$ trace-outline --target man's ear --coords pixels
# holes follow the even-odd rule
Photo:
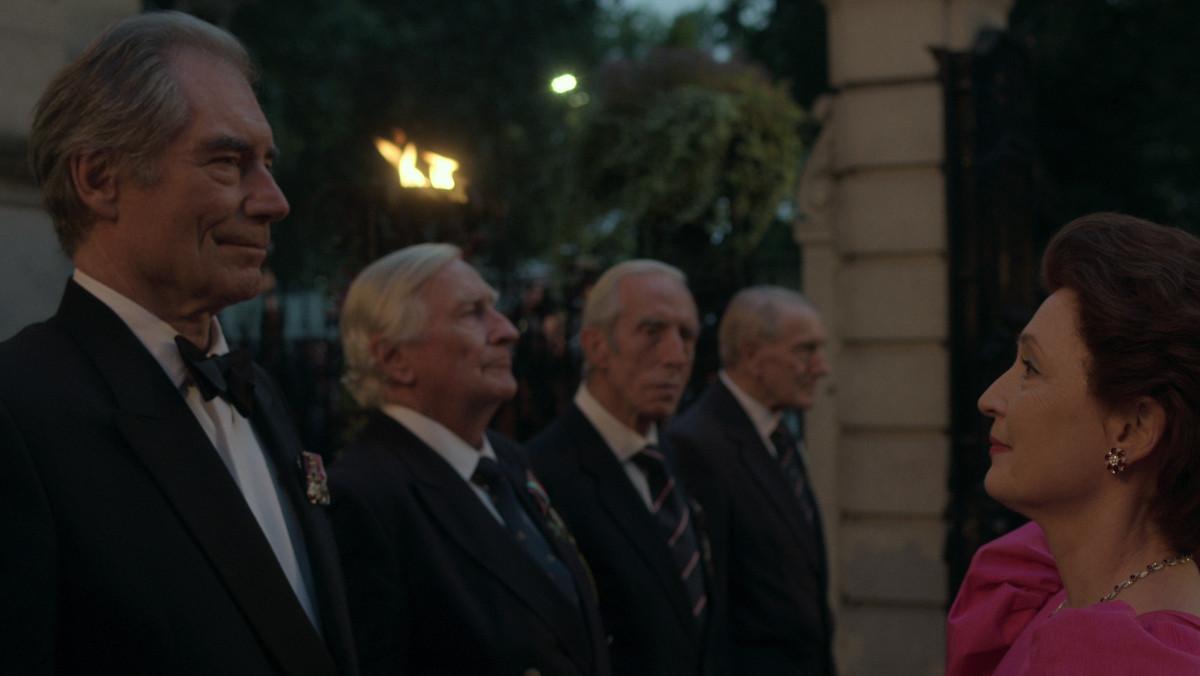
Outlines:
[[[377,336],[370,340],[369,348],[377,368],[384,377],[385,381],[391,384],[410,386],[415,383],[415,372],[412,366],[412,360],[408,350],[401,345],[397,345],[381,337]]]
[[[605,331],[596,327],[583,327],[580,333],[580,344],[585,360],[593,370],[602,370],[607,369],[611,351],[608,337]]]
[[[119,172],[112,159],[111,153],[107,151],[95,151],[73,156],[70,161],[70,174],[77,194],[87,207],[101,220],[116,221],[118,214],[117,202],[119,183]]]
[[[1161,404],[1153,397],[1143,396],[1137,399],[1125,413],[1115,417],[1110,436],[1112,446],[1119,447],[1125,451],[1127,463],[1131,465],[1149,456],[1158,444],[1165,429],[1165,412]]]
[[[758,358],[762,344],[758,339],[746,339],[737,347],[738,351],[738,361],[744,365],[745,372],[757,379],[761,379],[764,375],[762,361]]]

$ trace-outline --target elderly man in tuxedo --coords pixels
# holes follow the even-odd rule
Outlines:
[[[365,424],[330,471],[334,522],[347,576],[352,619],[365,674],[514,674],[607,675],[607,648],[591,581],[568,533],[530,472],[520,447],[486,429],[497,408],[516,393],[510,355],[517,335],[513,326],[495,307],[496,293],[450,244],[421,244],[397,251],[368,266],[354,281],[344,303],[341,326],[346,363],[345,385],[367,411]]]
[[[681,472],[715,519],[718,512],[729,528],[729,608],[732,631],[731,672],[769,676],[832,674],[831,626],[827,600],[827,565],[819,512],[806,474],[803,443],[795,437],[783,419],[787,411],[807,411],[813,404],[815,384],[830,373],[822,351],[827,336],[816,310],[795,291],[766,285],[742,290],[730,301],[719,328],[719,349],[724,369],[693,405],[671,423],[667,436],[679,452]],[[723,499],[709,502],[713,494]]]
[[[615,674],[682,675],[727,673],[723,670],[724,609],[721,541],[710,541],[704,513],[678,478],[675,453],[660,435],[659,425],[674,412],[690,375],[698,329],[697,311],[681,271],[654,260],[632,260],[612,267],[598,279],[585,301],[580,337],[585,359],[585,376],[570,409],[530,443],[535,470],[575,535],[597,581],[604,623],[611,633],[611,650]]]
[[[116,23],[55,77],[37,105],[30,141],[32,161],[59,239],[75,266],[56,314],[0,345],[0,529],[5,544],[0,559],[0,672],[16,674],[334,674],[356,672],[339,564],[326,514],[317,505],[326,497],[319,457],[302,451],[278,389],[242,352],[229,352],[215,313],[259,293],[272,224],[288,214],[288,204],[272,177],[273,135],[251,89],[252,66],[243,47],[228,33],[185,14],[152,12]]]

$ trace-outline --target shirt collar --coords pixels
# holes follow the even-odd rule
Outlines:
[[[469,483],[482,456],[497,460],[496,455],[485,433],[481,448],[475,448],[440,423],[412,409],[396,404],[386,404],[380,407],[382,412],[405,427],[448,463],[457,474]]]
[[[590,392],[585,384],[580,385],[575,397],[574,401],[587,420],[593,425],[620,462],[627,462],[648,445],[658,443],[657,425],[652,423],[645,437],[621,422],[606,409]]]
[[[724,369],[717,374],[721,381],[730,391],[751,420],[760,437],[765,440],[769,440],[782,419],[782,411],[774,412],[759,402],[739,387]]]
[[[187,368],[174,341],[175,337],[180,334],[169,324],[132,300],[76,268],[73,274],[74,281],[113,311],[129,328],[159,364],[177,388],[182,387],[189,376]],[[214,314],[212,320],[209,355],[220,355],[228,352],[229,348],[218,320]]]

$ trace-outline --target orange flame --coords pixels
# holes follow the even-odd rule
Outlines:
[[[407,142],[402,149],[398,144],[382,138],[375,138],[375,145],[380,155],[396,168],[400,185],[405,188],[426,188],[448,192],[451,197],[460,201],[465,201],[465,193],[460,185],[456,183],[454,175],[459,166],[458,162],[451,158],[428,151],[420,152],[420,158],[425,163],[427,173],[417,166],[418,151],[415,143]],[[403,144],[403,136],[398,134],[396,139]]]

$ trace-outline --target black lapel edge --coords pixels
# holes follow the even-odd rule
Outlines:
[[[564,431],[569,433],[584,473],[590,477],[602,508],[620,527],[619,531],[633,544],[633,548],[653,573],[686,633],[698,646],[702,637],[692,615],[685,588],[674,567],[674,563],[658,528],[612,451],[599,433],[577,406],[572,405],[568,412]]]
[[[328,515],[322,508],[308,501],[306,486],[307,477],[301,462],[302,444],[295,432],[293,419],[284,400],[268,374],[256,364],[255,410],[251,422],[272,461],[303,535],[314,589],[309,591],[317,596],[317,612],[322,622],[322,635],[340,664],[351,673],[358,670],[340,560]]]
[[[229,593],[263,643],[264,649],[288,674],[326,674],[335,669],[327,652],[310,646],[323,644],[303,611],[240,490],[187,405],[165,373],[124,322],[104,304],[71,280],[68,284],[56,318],[85,353],[109,385],[116,400],[115,425],[172,506],[184,526],[224,582]]]
[[[571,637],[565,634],[565,627],[577,612],[567,600],[559,598],[561,593],[486,509],[471,489],[437,453],[403,426],[379,412],[368,425],[376,429],[363,431],[372,434],[376,443],[381,443],[400,458],[414,478],[415,496],[424,507],[431,522],[541,619],[560,640],[569,645]]]

